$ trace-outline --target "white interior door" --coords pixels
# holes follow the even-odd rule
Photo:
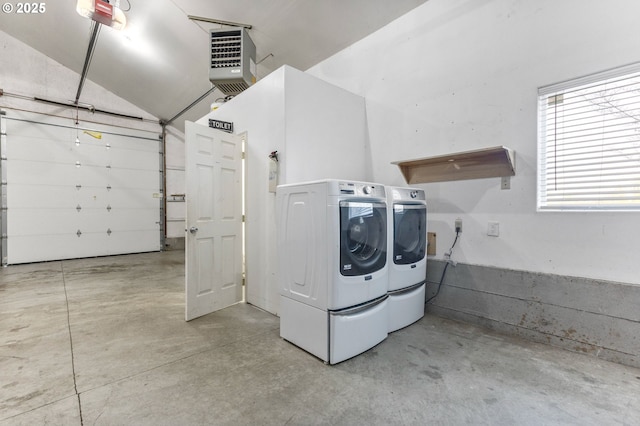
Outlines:
[[[187,321],[242,301],[242,141],[241,137],[186,121],[186,245],[186,303],[185,316]]]

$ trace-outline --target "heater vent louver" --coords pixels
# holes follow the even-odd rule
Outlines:
[[[226,94],[239,93],[245,90],[250,87],[249,85],[243,82],[239,83],[218,83],[217,87],[220,91]]]
[[[236,34],[230,33],[229,35],[213,34],[212,32],[211,43],[211,68],[240,67],[242,63],[242,46],[240,34]]]
[[[251,86],[256,81],[255,46],[244,28],[232,28],[234,29],[210,30],[210,70],[209,74],[210,80],[220,90],[227,95],[236,95]]]

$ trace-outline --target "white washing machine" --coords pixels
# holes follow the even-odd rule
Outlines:
[[[279,260],[280,310],[280,336],[330,364],[334,364],[355,356],[373,347],[387,337],[387,295],[388,281],[387,258],[387,212],[384,186],[371,183],[330,180],[319,181],[278,186],[276,197],[277,228],[277,244]]]
[[[388,210],[388,262],[389,266],[388,311],[389,315],[388,332],[392,332],[410,325],[424,316],[424,311],[426,284],[427,210],[424,190],[414,188],[394,187],[386,186]]]

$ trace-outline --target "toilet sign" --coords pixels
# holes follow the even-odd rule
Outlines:
[[[220,120],[209,119],[209,127],[229,133],[233,133],[233,123],[231,122],[220,121]]]

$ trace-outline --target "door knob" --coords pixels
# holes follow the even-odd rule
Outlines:
[[[189,230],[190,233],[195,234],[198,230],[198,228],[194,226],[192,226]]]

